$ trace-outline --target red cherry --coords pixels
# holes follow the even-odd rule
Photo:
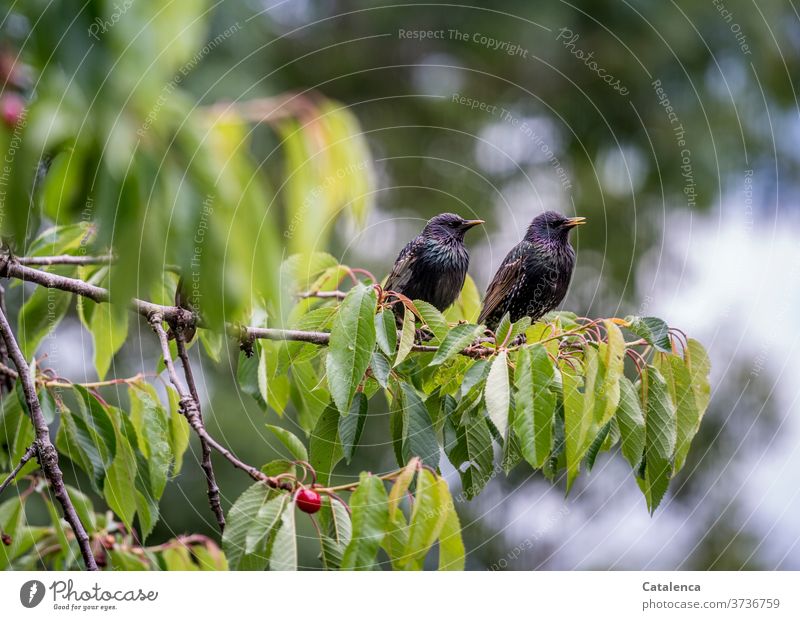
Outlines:
[[[316,492],[309,489],[302,489],[297,493],[296,500],[296,506],[302,511],[308,514],[313,514],[319,511],[321,507],[321,496]]]
[[[5,124],[10,128],[15,128],[21,118],[25,108],[24,99],[15,93],[6,93],[0,100],[0,113]]]

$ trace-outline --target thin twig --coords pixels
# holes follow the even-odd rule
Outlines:
[[[110,254],[97,256],[73,255],[39,256],[27,257],[17,257],[17,261],[23,265],[36,265],[40,266],[61,265],[105,265],[114,263],[117,260],[115,256]]]
[[[0,486],[0,495],[4,491],[7,486],[14,480],[20,471],[31,458],[35,455],[36,451],[35,444],[32,444],[24,454],[17,465],[12,471],[4,482]]]
[[[264,483],[273,488],[292,490],[292,484],[284,483],[274,477],[268,476],[255,467],[245,463],[239,459],[228,449],[220,444],[208,433],[199,417],[195,402],[181,382],[175,369],[169,348],[169,343],[167,335],[162,323],[163,317],[157,313],[150,316],[150,323],[159,340],[163,357],[170,381],[177,391],[180,398],[180,407],[181,411],[197,435],[225,458],[235,467],[244,471],[253,479]]]
[[[346,297],[346,293],[342,291],[334,290],[336,291],[308,291],[299,293],[297,296],[302,299],[312,298],[329,299],[335,299],[342,300]]]
[[[211,458],[211,447],[206,440],[200,437],[202,456],[201,466],[206,476],[208,501],[217,520],[220,531],[224,531],[226,522],[220,499],[220,490],[216,481]],[[183,326],[176,326],[174,330],[177,350],[183,366],[184,374],[190,394],[194,400],[197,409],[197,413],[200,423],[204,424],[198,395],[184,340],[185,340]]]
[[[35,441],[38,462],[56,498],[62,506],[64,517],[71,526],[88,570],[98,570],[87,533],[76,512],[65,486],[58,461],[58,454],[50,439],[48,426],[41,409],[33,379],[28,371],[28,367],[23,354],[14,336],[4,312],[0,312],[0,334],[17,369],[35,432]]]
[[[25,282],[31,282],[47,288],[58,289],[85,297],[99,303],[109,302],[110,296],[108,290],[79,279],[67,277],[22,265],[17,257],[6,254],[0,257],[0,276],[17,278]],[[161,314],[165,320],[172,321],[192,313],[184,309],[174,306],[163,306],[135,298],[131,303],[131,308],[146,318],[155,313]]]

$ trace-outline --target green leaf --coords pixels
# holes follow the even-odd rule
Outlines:
[[[449,330],[449,326],[445,317],[439,310],[429,303],[421,300],[414,300],[414,305],[419,313],[422,320],[429,330],[433,333],[435,341],[440,341],[445,337]]]
[[[278,426],[267,424],[266,428],[272,432],[283,444],[295,460],[308,461],[308,453],[302,441],[291,432]]]
[[[676,412],[670,397],[667,385],[662,375],[655,367],[648,365],[643,372],[639,384],[642,406],[645,417],[645,471],[643,480],[637,480],[645,496],[651,514],[656,510],[667,490],[672,471],[672,457],[675,448],[677,431]]]
[[[332,402],[324,411],[310,436],[309,449],[309,462],[315,470],[320,484],[327,485],[336,464],[343,458],[343,451],[338,432],[339,418],[339,412]]]
[[[466,498],[471,499],[478,495],[494,475],[494,456],[492,440],[486,420],[480,412],[472,412],[464,425],[464,432],[465,442],[469,464],[468,468],[461,473],[462,484]]]
[[[103,494],[109,506],[123,522],[129,530],[132,529],[133,519],[136,512],[136,497],[134,484],[137,474],[137,467],[135,454],[125,435],[120,430],[116,428],[116,449],[114,459],[111,465],[105,473],[105,479],[103,485]]]
[[[556,395],[553,391],[555,379],[555,368],[545,348],[539,343],[520,350],[517,359],[517,367],[515,371],[515,403],[516,407],[513,428],[520,441],[520,448],[524,457],[532,467],[539,468],[543,466],[552,448],[552,425],[557,403]]]
[[[510,402],[510,392],[507,351],[501,351],[496,357],[493,362],[486,381],[485,394],[485,399],[489,416],[501,437],[506,438],[508,426]]]
[[[421,570],[426,555],[439,536],[450,511],[452,507],[452,503],[446,483],[443,479],[439,479],[426,469],[421,469],[417,476],[415,499],[409,523],[408,541],[400,565],[415,570]]]
[[[0,570],[6,569],[18,554],[18,535],[23,525],[24,518],[23,503],[21,498],[18,496],[10,499],[0,504],[0,530],[12,538],[12,543],[9,547],[0,542]]]
[[[620,380],[620,399],[619,406],[616,416],[621,436],[621,450],[624,457],[635,471],[639,469],[644,452],[645,444],[645,419],[636,390],[630,380],[623,376]]]
[[[695,397],[695,402],[700,413],[701,420],[707,408],[710,400],[710,391],[709,375],[711,368],[710,360],[706,351],[702,345],[696,340],[689,338],[687,348],[684,353],[684,360],[691,376],[692,387]]]
[[[252,553],[247,553],[247,534],[256,527],[260,527],[258,517],[263,506],[276,495],[263,483],[258,482],[250,486],[236,501],[227,514],[226,525],[223,536],[223,547],[231,570],[261,570],[266,567],[268,560],[265,548],[261,548]]]
[[[147,384],[142,383],[131,385],[128,390],[130,401],[130,420],[135,430],[141,452],[147,461],[152,495],[158,500],[161,496],[166,484],[170,465],[173,460],[172,450],[170,444],[170,424],[169,415],[159,402],[155,390]]]
[[[481,307],[480,293],[471,276],[467,275],[463,286],[458,298],[445,312],[445,318],[452,323],[463,321],[469,323],[474,323],[478,318]]]
[[[699,429],[700,421],[700,412],[697,406],[690,373],[682,358],[674,354],[658,353],[653,360],[653,364],[661,373],[664,378],[668,388],[671,400],[676,409],[677,430],[676,435],[676,446],[674,460],[674,473],[678,472],[683,466],[693,438]]]
[[[127,306],[107,303],[97,305],[92,313],[90,321],[90,332],[93,338],[95,367],[100,380],[104,380],[111,363],[113,357],[124,344],[128,333],[128,325],[129,311]]]
[[[368,401],[366,397],[363,393],[357,393],[354,398],[349,416],[339,418],[339,435],[345,460],[349,464],[362,435],[368,409]]]
[[[267,406],[266,400],[262,397],[261,387],[259,376],[260,356],[256,354],[259,350],[259,345],[257,342],[253,348],[254,352],[252,356],[248,357],[243,351],[239,352],[237,368],[237,381],[241,390],[246,394],[254,398],[261,408],[265,409]]]
[[[478,326],[466,324],[461,324],[456,326],[448,332],[429,365],[432,366],[437,366],[442,364],[459,354],[462,350],[475,341],[483,332],[483,326]]]
[[[663,320],[656,317],[644,317],[630,316],[625,319],[628,323],[628,329],[661,352],[671,352],[671,343],[669,335],[668,326]]]
[[[388,387],[389,378],[391,371],[391,366],[389,361],[382,353],[375,351],[372,356],[370,366],[373,375],[381,387],[385,389]]]
[[[343,554],[341,567],[345,570],[370,570],[373,566],[380,544],[384,536],[388,522],[388,498],[383,482],[375,476],[363,471],[360,476],[359,486],[351,496],[350,505],[352,512],[352,537]]]
[[[166,390],[169,403],[169,442],[174,462],[173,471],[175,475],[181,471],[183,458],[189,444],[190,434],[190,430],[188,422],[185,417],[180,412],[178,394],[172,386],[167,386]]]
[[[598,370],[598,351],[590,346],[585,349],[584,357],[585,363],[584,377],[564,361],[560,363],[563,391],[565,442],[567,471],[568,475],[567,486],[568,491],[579,472],[580,464],[591,441],[589,433],[593,420],[594,410],[594,390],[588,389],[584,390],[584,385],[590,386],[594,385]]]
[[[44,337],[56,328],[66,313],[72,297],[69,293],[43,287],[37,287],[21,308],[18,318],[18,339],[20,347],[26,360],[32,359]]]
[[[587,451],[585,459],[588,471],[591,471],[594,465],[596,458],[601,450],[609,435],[611,429],[612,423],[608,422],[605,426],[603,426],[590,445]]]
[[[511,322],[509,313],[505,313],[501,319],[495,331],[495,343],[497,347],[505,346],[509,345],[511,332]]]
[[[397,345],[397,330],[394,313],[390,310],[380,310],[375,316],[376,339],[379,349],[388,357],[393,356]]]
[[[394,367],[400,365],[408,356],[412,349],[416,332],[416,321],[414,313],[406,307],[397,355],[394,363]]]
[[[415,456],[420,458],[422,462],[437,470],[439,463],[439,446],[436,434],[428,411],[415,389],[407,383],[402,383],[403,429],[403,456],[405,463]]]
[[[276,532],[269,561],[269,571],[296,571],[298,567],[297,537],[295,529],[295,509],[294,502],[290,501],[286,509],[282,511],[280,525]]]
[[[595,421],[596,427],[600,428],[604,426],[611,420],[619,405],[620,393],[619,381],[624,372],[624,361],[626,348],[623,334],[617,325],[609,320],[605,320],[605,325],[607,336],[607,343],[600,343],[599,350],[601,357],[602,381],[596,388],[598,395],[602,400],[595,409]]]
[[[461,532],[461,525],[448,489],[447,496],[444,500],[444,504],[447,508],[446,515],[440,534],[439,547],[439,562],[438,569],[441,571],[460,571],[464,570],[465,564],[465,548]]]
[[[328,381],[332,397],[342,415],[347,415],[354,395],[366,372],[375,346],[376,338],[374,317],[377,298],[374,288],[359,285],[352,288],[341,305],[332,327],[326,365]]]

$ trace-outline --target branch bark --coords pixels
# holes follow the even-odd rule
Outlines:
[[[17,465],[12,471],[4,482],[0,486],[0,495],[4,491],[7,486],[15,479],[19,472],[24,466],[36,453],[36,447],[33,443],[24,454]]]
[[[216,481],[211,458],[211,447],[206,439],[200,437],[202,456],[201,466],[206,476],[208,500],[212,510],[216,518],[220,531],[224,532],[226,522],[220,499],[220,490]],[[185,343],[184,328],[177,325],[174,330],[177,349],[184,371],[184,375],[191,396],[195,403],[199,422],[204,425],[200,403]]]
[[[99,570],[91,549],[89,537],[77,514],[66,489],[58,461],[58,455],[49,435],[49,430],[38,399],[35,386],[22,352],[14,337],[5,313],[0,310],[0,333],[7,350],[17,369],[35,432],[35,443],[38,462],[56,498],[62,507],[65,518],[73,530],[85,564],[88,570]]]
[[[170,381],[177,391],[180,399],[180,408],[190,425],[201,440],[207,442],[209,446],[218,452],[235,467],[245,472],[253,479],[264,483],[273,488],[292,490],[292,485],[273,477],[268,476],[255,467],[240,460],[227,448],[218,443],[206,430],[201,418],[194,399],[180,381],[173,362],[171,355],[167,333],[163,326],[163,317],[158,314],[152,314],[149,319],[151,325],[159,340],[163,357]]]

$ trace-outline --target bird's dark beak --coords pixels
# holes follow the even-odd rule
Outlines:
[[[574,217],[567,219],[564,225],[567,228],[572,228],[586,223],[586,217]]]
[[[465,220],[461,226],[464,230],[468,230],[476,226],[481,225],[485,223],[485,221],[480,219],[473,220]]]

